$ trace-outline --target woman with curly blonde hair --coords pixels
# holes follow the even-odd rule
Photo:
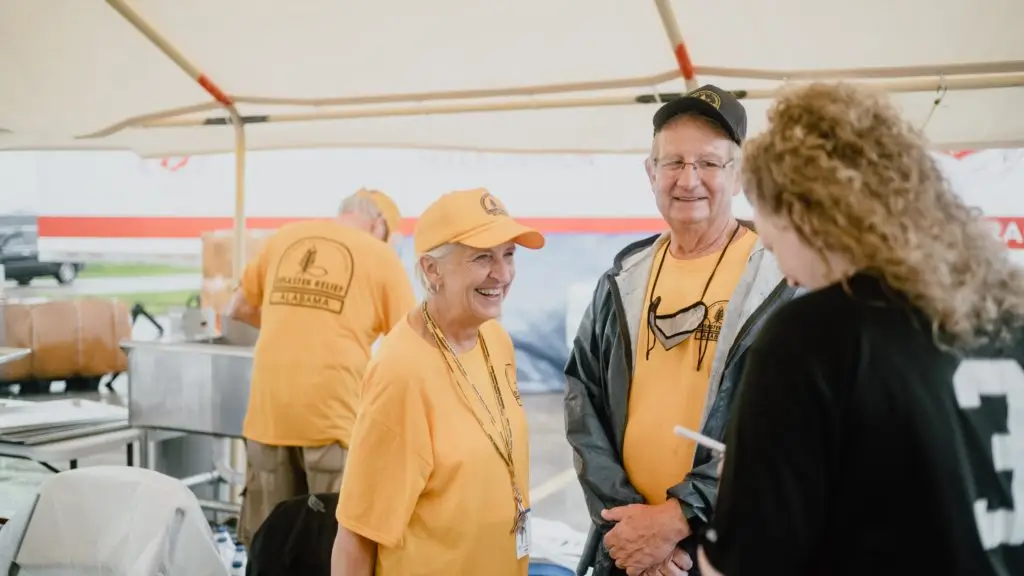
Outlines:
[[[779,574],[932,574],[969,575],[1024,574],[1024,350],[1021,337],[1024,314],[1024,276],[984,221],[955,194],[921,136],[881,93],[849,84],[813,84],[784,90],[769,113],[769,128],[746,144],[743,171],[745,193],[754,208],[757,231],[790,282],[809,291],[781,308],[769,319],[750,350],[727,441],[728,451],[714,521],[704,535],[701,559],[705,576],[718,571],[729,576]]]

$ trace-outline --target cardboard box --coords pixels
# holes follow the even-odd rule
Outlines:
[[[233,251],[234,245],[233,230],[218,230],[202,233],[202,267],[204,279],[220,277],[230,279],[232,275]],[[251,262],[258,254],[275,230],[248,230],[246,238],[246,263]]]
[[[208,319],[216,330],[221,330],[220,315],[225,313],[232,297],[234,284],[232,276],[233,251],[234,245],[233,230],[218,230],[202,234],[202,249],[203,281],[201,293],[201,307]],[[277,230],[268,229],[247,230],[246,243],[246,263],[252,262],[259,254],[268,240]]]
[[[8,303],[3,305],[3,342],[6,346],[32,349],[32,354],[25,358],[0,366],[0,381],[15,382],[30,380],[61,380],[71,377],[96,377],[111,373],[124,372],[127,368],[127,356],[120,346],[120,341],[131,338],[131,322],[128,304],[115,299],[87,298],[79,300],[58,300],[30,303]]]

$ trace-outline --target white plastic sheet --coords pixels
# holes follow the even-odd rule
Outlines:
[[[563,522],[534,518],[532,524],[531,561],[545,561],[563,566],[575,570],[580,560],[586,540],[586,534],[575,530]]]
[[[16,559],[21,576],[103,575],[108,576],[227,576],[228,572],[214,547],[211,530],[193,493],[176,479],[145,469],[102,465],[59,473],[44,484]]]

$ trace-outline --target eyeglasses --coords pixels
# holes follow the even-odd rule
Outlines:
[[[675,174],[683,171],[686,167],[691,166],[699,173],[704,174],[716,173],[731,165],[734,161],[734,158],[724,162],[709,160],[699,160],[692,162],[688,162],[680,160],[673,160],[661,163],[656,162],[657,169],[662,172],[669,174]]]

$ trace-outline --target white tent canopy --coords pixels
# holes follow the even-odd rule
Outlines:
[[[684,40],[699,82],[746,92],[751,132],[761,129],[772,90],[782,82],[842,78],[880,83],[893,91],[909,119],[923,127],[937,148],[1024,146],[1024,41],[1024,3],[1019,0],[776,0],[491,0],[441,0],[410,2],[364,0],[2,0],[0,10],[0,149],[129,148],[149,157],[235,150],[235,131],[225,124],[228,113],[191,75],[203,74],[248,121],[245,130],[248,149],[330,146],[448,148],[497,151],[642,152],[650,145],[650,120],[656,95],[685,91],[671,37]],[[213,117],[220,125],[199,125]]]

